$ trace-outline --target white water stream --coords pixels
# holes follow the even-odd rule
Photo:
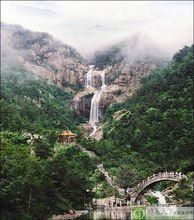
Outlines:
[[[89,66],[90,68],[86,76],[86,79],[85,84],[86,88],[91,88],[92,87],[93,88],[92,84],[93,78],[93,67],[95,66],[91,65]]]
[[[152,192],[152,196],[153,194],[156,198],[157,197],[159,204],[164,205],[167,203],[164,195],[159,191],[154,191],[156,192]]]
[[[97,129],[97,123],[99,122],[99,118],[100,114],[99,105],[102,93],[102,91],[106,88],[105,79],[105,75],[104,71],[98,71],[100,72],[102,85],[101,85],[100,89],[96,89],[94,84],[93,81],[94,77],[94,73],[93,66],[90,66],[90,68],[86,76],[86,84],[85,82],[86,88],[91,88],[95,89],[94,95],[93,96],[91,102],[90,114],[89,123],[92,127],[93,128],[93,132],[89,135],[92,136],[96,133]],[[95,72],[97,72],[96,70]]]

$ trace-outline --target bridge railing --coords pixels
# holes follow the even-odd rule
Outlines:
[[[129,191],[135,191],[142,188],[145,184],[148,184],[155,180],[159,180],[165,178],[169,179],[174,178],[178,180],[179,180],[186,177],[185,175],[180,172],[165,172],[161,173],[154,174],[150,177],[149,177],[145,180],[144,180],[138,184],[138,185],[132,188],[129,188]]]
[[[166,172],[154,174],[150,177],[149,177],[145,180],[144,180],[134,187],[133,188],[129,188],[127,189],[127,193],[137,193],[150,184],[151,184],[156,181],[165,180],[167,179],[172,180],[172,179],[176,181],[176,180],[178,181],[182,179],[182,178],[186,178],[186,176],[180,172],[167,172],[166,170]],[[111,178],[108,173],[104,168],[102,163],[100,164],[98,164],[97,167],[100,172],[104,174],[106,181],[112,186],[117,189],[117,190],[120,194],[124,194],[124,192],[125,190],[121,188],[115,183],[114,179]]]

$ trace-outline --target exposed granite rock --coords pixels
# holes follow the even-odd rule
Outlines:
[[[128,112],[125,108],[123,109],[122,109],[114,113],[113,116],[114,120],[119,121],[124,115],[128,113]]]
[[[103,131],[101,126],[99,126],[97,131],[96,132],[92,137],[93,138],[98,141],[100,141],[103,137]]]
[[[107,84],[108,84],[105,90],[103,91],[101,99],[100,104],[103,108],[105,108],[111,104],[114,103],[120,103],[122,102],[134,92],[134,90],[138,88],[141,79],[147,75],[151,73],[151,71],[155,70],[157,66],[153,63],[136,63],[134,64],[127,65],[127,64],[114,67],[115,68],[109,68],[109,71],[107,71],[106,76]]]
[[[93,89],[85,89],[86,74],[89,69],[89,67],[79,53],[73,48],[55,39],[50,35],[46,33],[37,32],[33,32],[16,25],[10,25],[2,24],[2,36],[5,45],[2,45],[3,53],[6,53],[6,56],[18,57],[18,62],[25,66],[25,67],[39,76],[47,78],[50,82],[55,84],[59,87],[64,89],[64,91],[73,92],[75,96],[71,103],[78,113],[88,118],[90,112],[91,100],[94,93]],[[105,73],[106,89],[103,89],[99,107],[101,112],[104,112],[108,106],[114,103],[121,103],[135,91],[138,87],[141,79],[157,68],[163,61],[160,57],[160,53],[154,49],[154,53],[148,54],[149,50],[144,54],[144,50],[139,51],[137,59],[132,59],[133,55],[130,50],[128,50],[130,56],[126,57],[123,57],[123,53],[127,45],[130,45],[129,49],[133,48],[133,51],[139,48],[139,41],[138,37],[115,46],[116,50],[111,50],[111,53],[105,52],[103,56],[99,54],[98,57],[101,60],[98,60],[104,69],[102,70],[93,70],[93,86],[98,89],[102,84],[101,75],[102,71]],[[121,55],[122,59],[118,60],[118,54]],[[157,57],[152,55],[158,52]],[[119,45],[120,50],[116,49]],[[142,58],[142,53],[145,55]],[[111,60],[113,56],[115,59]]]
[[[87,136],[88,136],[92,133],[93,129],[89,123],[85,123],[83,124],[82,124],[79,126],[83,133]]]
[[[94,89],[90,88],[88,88],[80,92],[78,92],[74,98],[71,103],[72,107],[74,107],[80,115],[84,116],[88,118],[89,118],[90,108],[91,104],[91,100],[94,93]]]
[[[98,126],[98,128],[95,134],[90,137],[98,141],[102,139],[103,137],[103,131],[102,124],[99,123]],[[81,123],[80,128],[84,133],[87,137],[88,136],[92,133],[93,129],[91,125],[88,123],[84,123],[86,124],[82,124]]]
[[[28,69],[33,72],[38,76],[44,77],[61,88],[70,88],[74,91],[77,91],[84,87],[85,81],[85,75],[88,71],[89,67],[85,62],[81,55],[72,47],[65,44],[55,39],[50,35],[46,33],[39,32],[35,32],[27,30],[20,26],[16,25],[9,25],[2,23],[1,30],[2,37],[4,42],[3,48],[3,52],[2,57],[5,53],[7,57],[17,57],[18,63],[24,65]]]
[[[150,63],[144,62],[146,63],[124,64],[116,65],[113,67],[108,67],[103,70],[105,74],[106,88],[102,91],[99,108],[100,112],[104,112],[108,106],[114,103],[120,103],[124,101],[127,97],[131,96],[138,87],[141,79],[152,71],[156,69],[156,65],[154,63]],[[92,88],[85,88],[85,89],[77,93],[74,98],[72,102],[72,106],[76,109],[78,113],[85,116],[89,118],[90,107],[91,105],[91,100],[95,90]],[[93,70],[93,80],[92,82],[94,87],[98,88],[102,85],[101,78],[101,71],[97,71]]]

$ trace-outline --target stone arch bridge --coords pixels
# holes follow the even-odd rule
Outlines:
[[[165,172],[163,173],[154,174],[150,177],[149,177],[145,180],[144,180],[136,186],[132,188],[128,188],[126,193],[131,196],[132,203],[133,202],[135,202],[139,194],[146,188],[154,183],[162,181],[171,181],[178,182],[182,179],[187,177],[184,174],[176,172]]]
[[[176,172],[166,172],[162,173],[154,174],[150,177],[149,177],[145,180],[144,180],[136,186],[132,188],[128,188],[126,191],[122,188],[119,187],[109,175],[107,171],[104,169],[103,164],[99,164],[97,168],[104,176],[107,182],[118,191],[121,196],[130,195],[131,199],[131,201],[133,204],[136,200],[139,194],[146,188],[154,183],[162,181],[171,181],[178,182],[182,179],[187,177],[184,174]]]

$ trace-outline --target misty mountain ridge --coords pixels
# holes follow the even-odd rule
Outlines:
[[[50,34],[42,32],[34,32],[17,25],[9,25],[1,22],[2,34],[2,40],[4,43],[2,46],[2,69],[3,75],[8,74],[19,74],[20,69],[25,69],[29,76],[41,77],[45,78],[58,87],[67,92],[72,92],[79,97],[79,101],[76,101],[75,106],[79,106],[78,113],[82,112],[87,118],[90,107],[91,94],[87,93],[90,91],[85,91],[85,84],[86,75],[89,69],[89,61],[86,61],[76,49],[53,38]],[[92,63],[98,69],[105,69],[107,88],[103,91],[100,103],[103,112],[110,104],[117,103],[121,103],[137,89],[142,78],[149,74],[154,70],[163,66],[168,61],[168,57],[157,44],[155,44],[147,37],[141,33],[137,33],[137,34],[109,46],[102,50],[95,53]],[[96,72],[94,80],[95,85],[99,86],[101,76]],[[80,96],[84,90],[83,96]]]
[[[97,62],[103,57],[109,54],[116,63],[121,61],[127,63],[133,62],[138,60],[142,61],[145,59],[161,59],[169,57],[169,53],[163,49],[155,42],[142,32],[139,32],[135,34],[119,41],[116,41],[105,47],[94,52],[92,62]],[[76,49],[53,38],[50,34],[43,32],[36,32],[28,30],[19,25],[15,25],[7,24],[1,22],[2,38],[4,42],[3,46],[7,44],[8,45],[15,49],[22,51],[26,55],[30,57],[28,49],[33,50],[32,46],[34,46],[37,42],[42,47],[47,46],[47,52],[51,52],[56,51],[59,47],[63,47],[67,49],[66,54],[62,54],[70,57],[79,59],[83,62],[83,57]],[[91,27],[91,29],[100,29],[105,27],[97,24]]]
[[[85,61],[81,55],[76,49],[57,40],[47,33],[41,32],[35,32],[25,29],[18,25],[10,25],[3,23],[1,23],[2,49],[1,53],[2,57],[2,69],[3,75],[8,73],[10,69],[20,65],[39,76],[44,77],[48,79],[52,82],[59,87],[62,87],[62,84],[69,84],[73,86],[79,84],[80,79],[80,74],[85,74],[87,71],[87,66],[85,66]]]
[[[40,47],[44,47],[45,46],[47,50],[46,52],[55,52],[61,47],[66,49],[68,51],[64,51],[67,53],[63,53],[64,56],[68,56],[74,58],[82,59],[82,57],[76,50],[76,49],[59,41],[59,40],[53,38],[50,34],[43,32],[36,32],[28,30],[19,25],[9,25],[1,22],[1,25],[2,37],[4,41],[4,46],[6,43],[8,44],[13,48],[25,53],[23,54],[30,55],[30,51],[26,51],[29,50],[33,50],[33,46],[37,43]]]
[[[148,36],[143,33],[140,33],[140,32],[130,37],[120,41],[114,44],[110,45],[105,48],[95,52],[92,62],[96,65],[95,66],[101,69],[105,68],[107,66],[123,63],[125,64],[129,64],[139,62],[156,62],[160,67],[169,60],[170,57],[168,52],[166,51],[162,48],[155,42],[150,40]]]

